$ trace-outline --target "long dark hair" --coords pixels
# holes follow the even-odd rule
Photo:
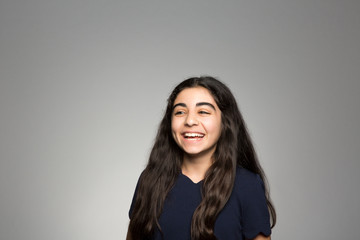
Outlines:
[[[221,134],[213,156],[214,162],[205,174],[202,190],[202,201],[193,214],[191,229],[191,239],[196,240],[209,240],[216,239],[213,231],[216,219],[218,215],[230,197],[234,183],[237,165],[258,174],[265,183],[265,193],[273,227],[276,222],[276,215],[275,210],[270,200],[264,173],[259,163],[251,140],[242,116],[239,110],[235,99],[228,87],[215,78],[208,76],[190,78],[180,83],[173,91],[168,99],[166,111],[158,130],[154,145],[150,154],[148,163],[139,180],[136,199],[133,208],[129,228],[133,240],[149,238],[157,228],[161,231],[158,221],[162,210],[163,204],[167,195],[181,171],[183,153],[174,140],[171,131],[171,120],[174,102],[178,94],[186,88],[203,87],[209,90],[221,112]]]

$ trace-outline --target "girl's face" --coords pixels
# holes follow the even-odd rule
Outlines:
[[[216,145],[221,133],[221,112],[211,94],[206,88],[200,87],[194,87],[192,88],[187,88],[181,91],[175,99],[173,107],[171,127],[172,127],[172,134],[175,141],[182,150],[187,154],[191,156],[207,156],[211,157],[216,148]]]

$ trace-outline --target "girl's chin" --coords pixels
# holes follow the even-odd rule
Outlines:
[[[186,155],[191,158],[201,157],[205,157],[203,156],[209,155],[209,157],[210,159],[212,155],[215,150],[215,148],[211,148],[209,149],[202,150],[188,149],[183,149],[183,150],[185,154]]]
[[[184,147],[183,150],[185,154],[192,155],[197,155],[203,153],[201,152],[206,152],[202,149],[198,148],[193,148],[189,147],[191,148]]]

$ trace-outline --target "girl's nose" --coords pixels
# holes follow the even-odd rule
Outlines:
[[[198,123],[198,121],[195,115],[194,114],[190,114],[190,112],[186,118],[185,125],[190,126],[197,125]]]

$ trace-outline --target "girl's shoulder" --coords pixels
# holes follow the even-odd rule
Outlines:
[[[236,174],[235,181],[234,189],[245,190],[249,190],[253,191],[256,189],[262,191],[264,191],[264,184],[259,174],[257,174],[249,170],[242,167],[238,166],[236,170]]]

